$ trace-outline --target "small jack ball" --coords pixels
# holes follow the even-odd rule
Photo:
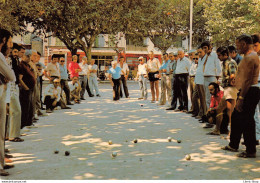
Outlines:
[[[70,152],[69,151],[65,151],[65,156],[69,156],[70,154]]]
[[[171,142],[172,140],[172,138],[170,137],[168,137],[168,142]]]
[[[112,155],[112,157],[116,157],[117,156],[117,152],[113,152]]]
[[[136,143],[139,141],[136,139],[135,138],[133,142]]]
[[[181,140],[177,140],[177,143],[181,143]]]

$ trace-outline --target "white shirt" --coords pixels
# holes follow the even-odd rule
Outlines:
[[[48,63],[48,64],[45,70],[50,73],[50,76],[53,76],[60,77],[60,71],[59,64],[58,63],[52,64],[54,63]]]
[[[141,75],[146,74],[147,76],[147,64],[145,63],[143,64],[139,64],[138,67],[138,74]]]
[[[88,64],[84,64],[84,66],[82,61],[80,64],[79,62],[79,65],[82,70],[83,71],[79,72],[79,75],[87,75],[88,73],[88,66],[89,68]]]
[[[203,66],[205,59],[203,59],[199,58],[198,63],[198,64],[195,77],[195,84],[204,85],[204,77],[203,70]],[[203,58],[207,56],[205,54],[205,56]]]
[[[128,70],[129,72],[129,69],[128,64],[124,62],[123,64],[123,68],[122,69],[119,62],[117,65],[117,67],[120,67],[121,69],[121,70],[120,74],[123,75],[122,70],[126,76],[127,72]]]
[[[94,65],[88,65],[88,70],[96,70],[97,72],[98,68],[96,64],[92,64]],[[93,76],[97,76],[97,74],[92,72],[91,71],[90,76],[95,77]]]
[[[205,62],[207,58],[207,62],[205,66],[204,72],[204,76],[221,76],[222,71],[221,66],[220,60],[218,58],[217,54],[213,52],[211,52],[210,55],[206,55],[207,56],[202,59],[204,60]],[[208,58],[206,57],[208,56]]]
[[[182,59],[178,59],[176,69],[175,74],[184,74],[189,73],[190,67],[190,62],[188,58],[184,57]]]
[[[71,80],[68,84],[71,92],[75,90],[77,87],[78,89],[78,83],[75,83],[74,86]]]
[[[46,87],[45,92],[45,96],[49,96],[53,97],[53,95],[57,95],[58,96],[57,101],[61,100],[60,99],[61,88],[58,86],[56,89],[53,84],[50,84]]]
[[[2,74],[2,76],[5,76],[3,77],[10,81],[15,81],[16,79],[14,72],[7,63],[5,56],[0,52],[0,74]],[[0,80],[0,85],[2,84]]]
[[[158,59],[157,58],[153,58],[152,62],[150,58],[147,63],[148,69],[151,71],[149,72],[154,72],[159,71],[159,69],[161,65]]]
[[[193,61],[192,60],[191,65],[189,72],[190,77],[191,76],[195,76],[196,74],[197,64]]]

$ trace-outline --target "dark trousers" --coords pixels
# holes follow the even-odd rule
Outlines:
[[[180,106],[178,108],[181,110],[188,110],[188,97],[187,93],[188,85],[188,74],[176,74],[175,77],[176,81],[174,82],[176,82],[175,85],[176,83],[175,93],[174,93],[177,98],[179,98],[180,104]]]
[[[243,112],[239,112],[235,109],[232,115],[231,121],[231,128],[230,141],[229,146],[233,148],[238,149],[239,147],[240,140],[243,133],[243,135],[247,153],[251,154],[256,152],[256,143],[255,122],[254,117],[256,105],[258,104],[260,97],[260,91],[259,87],[250,87],[245,97],[244,98],[242,110],[243,108]]]
[[[64,90],[64,91],[66,95],[66,100],[68,104],[70,101],[70,90],[68,85],[68,81],[63,79],[62,78],[60,82],[62,90]]]
[[[81,84],[80,98],[84,98],[85,91],[86,89],[87,82],[88,78],[87,80],[87,75],[81,75],[79,76],[80,86]]]
[[[21,89],[20,92],[20,96],[19,96],[21,108],[22,113],[21,118],[21,129],[26,126],[31,126],[33,121],[33,103],[32,97],[33,95],[33,91],[32,89],[28,90]]]
[[[122,79],[118,78],[120,79],[112,79],[114,85],[113,86],[113,100],[119,100],[120,98],[120,93],[121,89],[120,91],[120,85],[121,81],[120,80]]]
[[[55,106],[52,105],[52,104],[55,100],[55,98],[51,98],[51,96],[45,96],[44,102],[46,106],[46,109],[51,109],[52,110],[56,107],[61,105],[60,102],[59,100]]]
[[[126,98],[129,97],[128,89],[125,77],[123,76],[125,75],[121,75],[121,82],[123,86],[124,92]],[[123,96],[121,83],[120,85],[120,96],[122,99]]]
[[[89,86],[88,78],[87,80],[86,89],[89,96],[90,98],[92,96]]]
[[[41,108],[43,108],[42,95],[42,91],[43,81],[42,76],[39,76],[40,82],[40,96]]]

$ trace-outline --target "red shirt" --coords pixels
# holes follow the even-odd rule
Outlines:
[[[223,91],[219,91],[216,95],[211,95],[210,108],[218,109],[217,108],[224,94],[224,92]]]
[[[79,77],[79,73],[78,71],[76,74],[75,69],[81,69],[79,65],[77,64],[79,63],[72,62],[69,64],[69,68],[70,76],[72,79],[74,76]]]

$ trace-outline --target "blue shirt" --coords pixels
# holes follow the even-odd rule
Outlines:
[[[117,79],[121,78],[121,73],[120,75],[121,71],[121,68],[120,67],[116,67],[115,70],[112,66],[107,72],[110,74],[112,74],[112,78],[115,79]]]
[[[67,68],[66,65],[60,65],[60,73],[61,79],[65,80],[69,79],[68,78]]]
[[[163,62],[160,68],[158,69],[161,70],[166,69],[167,71],[166,72],[162,72],[162,74],[169,74],[169,69],[167,67],[170,62],[170,60],[166,61],[163,61]]]
[[[237,53],[236,57],[234,58],[235,62],[236,60],[237,66],[243,58],[242,56]]]

